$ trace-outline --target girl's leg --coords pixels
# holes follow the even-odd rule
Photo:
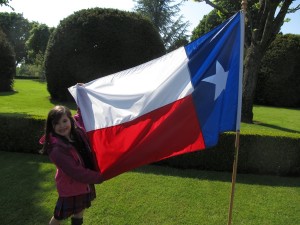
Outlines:
[[[72,225],[82,225],[83,223],[83,216],[84,210],[82,210],[82,211],[76,214],[75,213],[71,219],[72,223]]]
[[[60,221],[55,219],[56,218],[52,217],[49,223],[49,225],[59,225],[60,223]]]
[[[83,218],[84,209],[83,211],[82,209],[82,211],[78,213],[73,215],[73,218]]]

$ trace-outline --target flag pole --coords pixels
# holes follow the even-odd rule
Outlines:
[[[242,90],[243,60],[244,37],[244,27],[245,15],[247,7],[247,0],[242,0],[241,5],[242,13],[242,17],[240,18],[244,21],[241,21],[241,36],[240,57],[240,63],[239,90],[239,103],[237,115],[237,122],[236,131],[235,144],[234,159],[233,164],[232,181],[231,190],[230,203],[228,215],[228,221],[227,225],[231,225],[232,221],[232,215],[233,207],[234,195],[237,172],[238,156],[238,155],[240,143],[240,131],[241,111],[241,106]]]
[[[228,225],[231,225],[232,219],[233,202],[234,198],[235,184],[236,180],[237,168],[238,157],[239,143],[240,131],[236,131],[235,149],[234,156],[233,168],[232,177],[231,194],[230,199],[230,203],[228,215]]]

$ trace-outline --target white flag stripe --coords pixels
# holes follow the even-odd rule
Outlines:
[[[87,131],[113,126],[136,119],[140,116],[166,105],[187,96],[192,93],[193,89],[190,79],[189,70],[187,65],[188,61],[184,48],[182,47],[164,56],[133,68],[98,79],[88,83],[83,86],[76,85],[68,89],[74,97],[84,116],[83,118],[89,118],[88,121],[83,120]]]

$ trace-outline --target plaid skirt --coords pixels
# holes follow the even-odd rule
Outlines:
[[[95,199],[96,198],[96,194],[94,185],[90,185],[91,192],[89,193],[75,196],[67,197],[58,197],[58,198],[54,211],[54,218],[58,220],[62,220],[80,212],[86,208],[89,208],[91,205],[91,201]]]

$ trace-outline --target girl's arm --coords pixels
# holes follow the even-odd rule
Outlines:
[[[54,147],[49,156],[52,162],[65,173],[72,178],[82,183],[91,184],[98,184],[103,182],[104,180],[102,175],[98,172],[86,168],[79,162],[81,161],[76,161],[69,151],[67,152],[62,150],[57,146],[58,147]]]

